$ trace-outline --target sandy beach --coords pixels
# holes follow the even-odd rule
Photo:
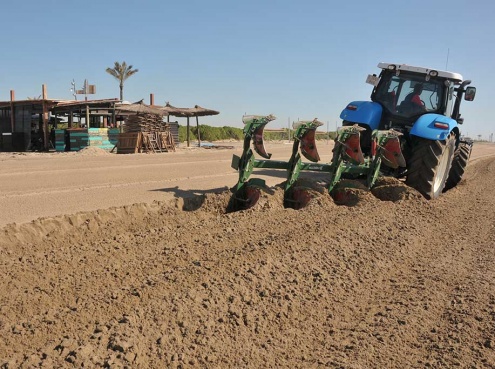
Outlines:
[[[92,150],[60,154],[0,153],[0,346],[0,368],[438,368],[495,368],[495,197],[491,189],[495,180],[495,144],[476,144],[463,182],[434,201],[428,201],[398,181],[384,181],[372,192],[358,191],[355,206],[338,206],[327,196],[316,199],[304,210],[283,209],[281,189],[265,197],[253,210],[224,214],[230,187],[237,181],[237,174],[230,166],[232,154],[241,154],[238,142],[232,148],[214,149],[182,148],[175,153],[118,155]],[[266,143],[274,159],[287,160],[292,146],[282,143]],[[270,187],[284,181],[283,172],[261,171]],[[323,163],[331,159],[331,143],[318,144]],[[386,200],[380,194],[386,191],[397,196]]]

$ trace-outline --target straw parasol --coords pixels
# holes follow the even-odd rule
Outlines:
[[[141,101],[131,104],[127,103],[115,103],[115,111],[132,113],[143,114],[153,114],[163,116],[168,114],[166,111],[156,107],[152,107],[143,103],[141,99]]]
[[[196,117],[196,121],[198,132],[198,140],[199,146],[201,146],[201,142],[198,116],[205,116],[218,115],[220,111],[204,108],[196,104],[193,108],[178,108],[171,105],[168,101],[165,106],[160,108],[161,110],[165,111],[169,115],[177,117],[183,117],[187,118],[187,146],[190,147],[189,130],[189,117]]]

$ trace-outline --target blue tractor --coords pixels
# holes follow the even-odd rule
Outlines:
[[[347,105],[340,115],[344,126],[360,126],[360,148],[365,158],[373,155],[374,147],[373,132],[384,130],[392,130],[399,133],[400,154],[396,149],[394,165],[388,166],[383,161],[380,171],[384,174],[405,178],[406,184],[416,189],[428,199],[435,199],[444,191],[454,187],[460,182],[471,153],[472,141],[462,137],[459,126],[463,123],[460,112],[461,100],[473,101],[476,93],[476,87],[468,87],[470,80],[463,80],[461,74],[438,70],[401,64],[379,63],[378,67],[382,69],[379,76],[369,75],[366,81],[374,86],[371,96],[371,101],[354,101]]]
[[[357,182],[346,179],[362,179],[370,190],[380,175],[405,178],[406,184],[416,189],[427,199],[435,199],[444,191],[454,187],[461,181],[472,150],[472,141],[462,137],[459,127],[463,122],[460,112],[461,100],[474,101],[476,88],[467,86],[472,82],[455,73],[400,64],[379,63],[378,67],[382,70],[379,76],[369,75],[366,81],[374,86],[370,101],[355,101],[348,104],[340,115],[344,123],[337,133],[331,163],[319,164],[320,157],[316,148],[315,135],[316,129],[324,123],[317,120],[295,122],[294,127],[294,143],[289,161],[276,161],[266,152],[263,141],[263,131],[266,124],[275,119],[272,115],[265,116],[251,115],[243,117],[244,129],[244,142],[242,156],[233,155],[232,167],[239,172],[238,182],[233,188],[232,207],[237,210],[251,208],[258,200],[262,190],[266,187],[265,182],[259,178],[250,178],[255,168],[283,169],[287,171],[287,179],[284,183],[284,206],[298,209],[304,207],[312,197],[310,189],[298,181],[301,171],[328,173],[326,188],[337,203],[345,199],[348,192],[345,187]],[[256,153],[265,159],[256,159]]]

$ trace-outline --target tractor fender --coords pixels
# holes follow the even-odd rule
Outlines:
[[[382,114],[382,106],[378,103],[367,101],[353,101],[347,105],[345,109],[341,112],[340,117],[343,120],[351,122],[356,123],[367,125],[373,130],[378,129],[380,122]]]
[[[428,113],[421,116],[414,124],[409,134],[423,138],[431,140],[445,140],[453,130],[457,130],[457,124],[456,120],[450,118],[439,114]]]

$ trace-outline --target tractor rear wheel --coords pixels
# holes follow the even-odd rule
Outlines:
[[[466,142],[460,142],[458,147],[454,154],[452,165],[445,187],[444,191],[448,190],[456,186],[461,180],[464,173],[470,157],[472,148],[472,145]]]
[[[406,184],[416,189],[427,199],[435,199],[439,197],[443,190],[451,167],[454,154],[455,146],[454,136],[450,135],[446,140],[431,140],[420,138],[416,138],[413,143],[411,160],[409,160]]]

